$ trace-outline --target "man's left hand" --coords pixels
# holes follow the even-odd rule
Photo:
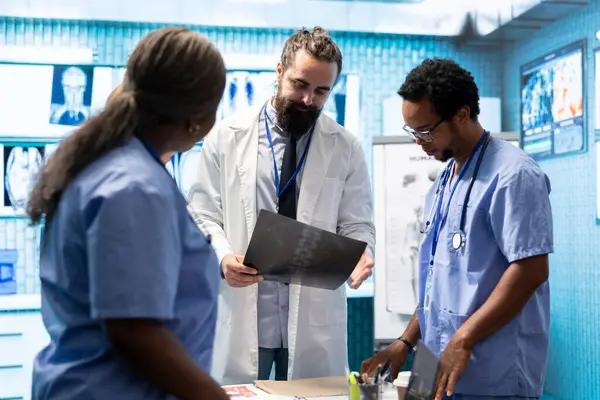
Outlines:
[[[458,380],[468,365],[472,351],[471,347],[466,344],[466,341],[461,339],[460,336],[455,334],[446,347],[441,356],[440,361],[440,369],[438,375],[438,382],[435,400],[442,400],[445,393],[449,398],[453,395],[455,386]]]
[[[359,262],[352,273],[350,277],[350,287],[353,289],[358,289],[366,279],[368,279],[372,274],[372,270],[374,265],[374,261],[370,255],[367,248],[363,254]]]

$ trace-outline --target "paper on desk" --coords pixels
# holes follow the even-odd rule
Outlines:
[[[326,377],[324,378],[316,378],[287,381],[255,381],[257,387],[267,393],[276,395],[297,397],[312,398],[349,395],[347,377]]]
[[[224,391],[225,390],[227,395],[231,398],[244,398],[255,397],[259,395],[253,391],[245,385],[241,385],[239,386],[232,386],[224,387]]]

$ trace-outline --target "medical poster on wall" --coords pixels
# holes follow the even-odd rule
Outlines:
[[[413,314],[418,301],[419,256],[419,248],[422,237],[421,231],[424,221],[428,216],[428,210],[424,210],[424,203],[427,192],[443,169],[444,164],[426,155],[418,145],[412,143],[404,144],[387,145],[385,149],[385,183],[386,187],[385,200],[386,204],[385,243],[386,252],[385,256],[386,280],[386,307],[389,312],[409,315]]]
[[[595,50],[595,139],[596,161],[596,174],[597,208],[596,223],[600,226],[600,49]]]
[[[600,158],[599,160],[600,154],[600,130],[596,130],[595,135],[595,139],[596,161],[596,193],[597,191],[596,198],[597,205],[596,224],[600,226]]]
[[[595,129],[600,131],[600,49],[595,50]]]

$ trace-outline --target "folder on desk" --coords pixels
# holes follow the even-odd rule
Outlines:
[[[349,238],[311,226],[281,215],[264,210],[260,210],[258,217],[244,260],[245,265],[256,269],[261,276],[267,281],[276,281],[282,283],[298,283],[306,286],[332,290],[336,289],[346,282],[359,261],[367,246],[365,242]]]
[[[312,398],[319,397],[340,396],[349,395],[349,390],[347,377],[330,377],[294,380],[288,381],[256,381],[255,384],[261,390],[272,395],[287,396],[299,398]]]

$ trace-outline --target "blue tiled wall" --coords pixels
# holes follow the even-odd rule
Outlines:
[[[547,392],[563,399],[591,400],[600,399],[600,351],[598,335],[600,316],[600,227],[595,225],[596,213],[596,153],[594,143],[594,48],[600,47],[600,42],[595,39],[595,32],[600,29],[600,0],[592,0],[590,5],[580,12],[545,28],[517,44],[505,49],[504,75],[504,108],[503,117],[504,129],[519,131],[519,66],[535,58],[562,46],[583,38],[587,38],[585,82],[588,142],[589,152],[582,155],[545,161],[540,164],[551,179],[553,190],[551,197],[554,219],[555,254],[551,258],[551,341],[549,363],[547,370]]]
[[[361,83],[361,133],[369,162],[371,157],[370,148],[372,137],[382,133],[382,102],[384,98],[395,94],[408,71],[426,57],[454,57],[473,72],[481,88],[481,96],[500,96],[502,91],[501,54],[496,51],[454,49],[450,41],[428,37],[414,37],[350,33],[335,33],[335,38],[344,54],[344,71],[360,74]],[[149,32],[161,26],[156,24],[110,23],[78,21],[39,20],[6,18],[0,17],[0,45],[89,47],[97,54],[97,62],[101,64],[124,65],[129,54],[137,42]],[[211,38],[223,52],[258,54],[279,54],[285,40],[292,31],[286,30],[270,30],[227,28],[192,27],[197,31]],[[28,265],[22,264],[19,269],[31,270],[36,265],[35,257],[28,255]],[[38,291],[40,286],[20,285],[20,292]],[[0,219],[0,232],[10,232],[9,223]],[[20,231],[25,232],[26,221],[17,221]],[[26,253],[32,255],[37,252],[37,248],[29,246]]]
[[[473,72],[480,87],[482,96],[500,96],[502,92],[502,53],[495,51],[456,49],[448,40],[425,37],[411,37],[350,33],[334,33],[335,38],[343,52],[345,72],[359,73],[361,81],[361,133],[369,162],[371,157],[370,147],[372,137],[382,133],[382,100],[396,92],[408,71],[426,57],[453,57]],[[91,47],[97,54],[97,63],[123,66],[129,53],[141,37],[160,26],[151,24],[111,23],[39,20],[0,18],[0,46],[8,45]],[[279,54],[284,41],[292,31],[285,30],[232,29],[200,27],[194,29],[210,37],[223,52],[258,54]],[[373,338],[373,326],[372,299],[351,299],[349,304],[350,356],[352,368],[360,368],[360,361],[372,354]],[[26,239],[30,231],[25,220],[0,220],[0,248],[3,234],[9,236],[16,228],[17,238],[26,248],[22,251],[28,255],[18,267],[17,278],[21,277],[25,283],[19,286],[19,293],[36,293],[40,291],[36,274],[38,236]]]

